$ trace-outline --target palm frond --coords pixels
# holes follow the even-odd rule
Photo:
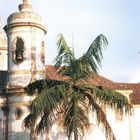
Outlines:
[[[46,85],[46,84],[45,80],[39,80],[35,81],[31,83],[26,87],[25,88],[25,89],[27,93],[27,95],[33,96],[34,95],[38,93],[38,94],[41,93],[41,92],[44,88]]]
[[[48,88],[44,88],[40,94],[34,99],[29,107],[30,113],[24,120],[23,122],[23,126],[25,126],[25,128],[29,128],[31,127],[33,122],[36,123],[38,123],[37,122],[37,118],[41,117],[39,124],[37,124],[37,131],[38,133],[43,132],[44,132],[45,128],[47,130],[49,130],[50,125],[47,125],[52,121],[52,117],[55,118],[55,115],[54,110],[60,109],[59,108],[59,104],[60,106],[61,102],[65,100],[66,96],[66,91],[63,91],[66,89],[67,85],[65,84],[61,85],[59,85]],[[43,124],[42,126],[40,125]]]
[[[92,43],[89,48],[85,55],[90,61],[94,61],[93,60],[97,62],[98,65],[101,65],[101,61],[103,57],[103,53],[102,52],[104,48],[108,45],[108,42],[106,38],[103,34],[100,34]]]
[[[39,112],[37,111],[41,112],[45,110],[43,109],[49,110],[47,111],[52,110],[57,107],[58,103],[61,102],[62,99],[63,101],[66,95],[66,92],[63,90],[65,90],[64,86],[66,85],[57,85],[59,86],[55,86],[48,89],[47,88],[43,89],[42,93],[38,95],[38,97],[33,100],[30,106],[30,111],[33,112]]]
[[[97,97],[100,102],[105,102],[103,103],[111,107],[112,108],[114,108],[117,112],[117,110],[121,110],[122,114],[123,113],[125,109],[125,113],[128,113],[130,116],[132,113],[132,108],[133,108],[131,104],[129,102],[127,98],[127,97],[116,91],[109,89],[102,88],[102,89],[97,88],[94,90],[93,91],[94,96],[96,99]]]
[[[101,104],[108,105],[106,106],[113,108],[111,109],[115,109],[115,111],[121,111],[123,115],[124,114],[124,110],[126,114],[131,115],[133,114],[133,107],[132,105],[127,98],[127,97],[120,93],[114,90],[101,87],[91,86],[86,85],[82,85],[82,89],[81,87],[82,92],[89,92],[98,103]]]
[[[38,80],[33,82],[28,85],[25,89],[27,93],[27,95],[34,96],[32,95],[40,94],[44,88],[49,88],[59,85],[68,84],[64,81],[53,80],[47,79],[40,79],[42,80]]]
[[[53,121],[53,117],[51,113],[51,110],[49,111],[44,110],[43,114],[41,118],[36,127],[36,131],[38,135],[39,134],[41,133],[42,134],[47,131],[49,133],[50,128],[52,127]]]
[[[101,66],[101,61],[103,57],[103,53],[102,53],[104,48],[108,45],[108,42],[105,36],[101,34],[92,42],[92,43],[87,51],[83,56],[78,59],[81,60],[83,64],[88,64],[85,66],[90,67],[90,68],[92,72],[92,73],[97,74],[98,72],[99,66]]]
[[[22,125],[25,129],[31,129],[29,128],[33,127],[34,123],[35,125],[36,120],[38,117],[39,116],[35,113],[31,113],[29,114],[27,115],[29,116],[25,116],[27,117],[23,120]]]
[[[61,33],[60,35],[59,33],[57,42],[58,48],[58,54],[55,59],[56,60],[54,60],[56,68],[57,67],[61,67],[59,66],[64,65],[69,66],[71,62],[75,59],[74,53],[68,46],[65,40],[65,39]]]

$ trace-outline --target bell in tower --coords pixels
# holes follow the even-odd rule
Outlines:
[[[24,59],[24,43],[22,39],[21,38],[17,38],[16,44],[15,57],[15,62],[19,63],[23,61]]]

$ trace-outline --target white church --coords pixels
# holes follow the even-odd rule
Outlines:
[[[33,9],[28,0],[22,0],[22,3],[18,7],[19,11],[13,13],[9,16],[7,20],[7,24],[3,28],[0,24],[0,140],[35,140],[32,134],[32,131],[27,131],[22,128],[22,123],[23,119],[27,116],[28,112],[28,106],[32,99],[32,97],[27,96],[24,89],[28,84],[35,80],[41,79],[46,77],[52,79],[58,79],[60,78],[53,66],[49,65],[45,66],[45,36],[47,32],[47,28],[42,24],[41,18],[38,14],[33,11]],[[124,116],[120,118],[117,117],[112,110],[107,109],[107,117],[110,124],[115,135],[117,140],[140,140],[140,83],[124,83],[114,82],[103,77],[100,76],[90,81],[93,85],[97,85],[116,90],[124,94],[133,105],[134,109],[134,116]],[[62,133],[58,133],[57,127],[54,124],[52,134],[49,134],[49,138],[44,136],[39,136],[37,140],[68,140]],[[102,130],[96,126],[89,136],[87,136],[87,140],[105,140]]]

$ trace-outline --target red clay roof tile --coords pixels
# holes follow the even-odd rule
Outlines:
[[[102,76],[98,75],[99,76],[94,76],[85,81],[83,80],[78,81],[81,83],[97,86],[100,86],[111,89],[118,90],[133,90],[133,92],[130,96],[130,99],[133,104],[140,104],[140,83],[124,83],[114,82]],[[68,80],[68,77],[63,76],[59,74],[58,73],[57,67],[56,69],[55,67],[51,65],[47,65],[46,68],[46,78],[58,80],[62,81],[67,80]]]

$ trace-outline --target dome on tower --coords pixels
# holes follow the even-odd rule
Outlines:
[[[14,13],[9,16],[7,20],[7,24],[4,28],[5,32],[6,31],[10,28],[20,26],[34,26],[41,29],[42,29],[46,34],[47,30],[45,26],[44,27],[41,20],[41,16],[34,12],[33,9],[28,0],[22,0],[22,2],[18,7],[19,11]]]
[[[39,23],[41,22],[41,18],[37,13],[33,12],[33,9],[31,5],[30,5],[28,0],[23,0],[22,4],[20,4],[18,8],[19,8],[19,12],[16,12],[12,14],[8,17],[7,23],[10,24],[20,22],[32,22]]]

